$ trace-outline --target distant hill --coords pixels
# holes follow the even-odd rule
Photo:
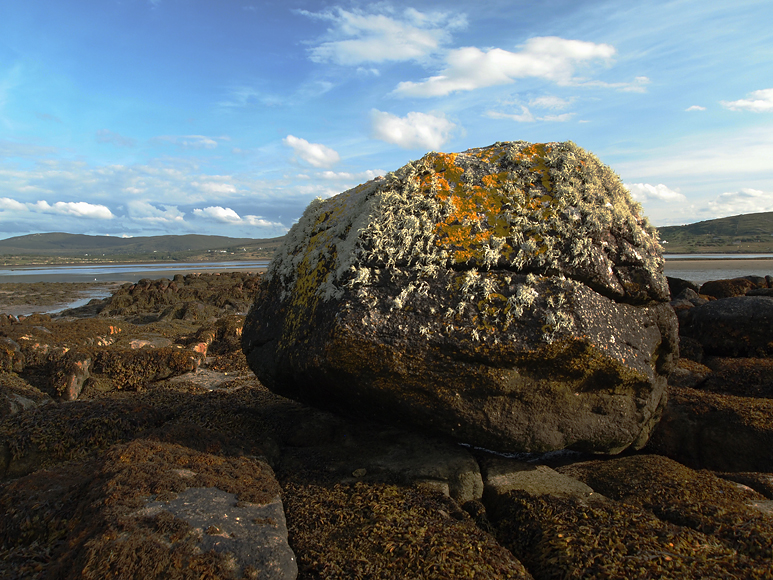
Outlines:
[[[773,212],[762,213],[746,214],[704,221],[681,226],[672,226],[657,228],[665,253],[773,253]]]
[[[206,235],[172,235],[126,238],[60,233],[44,233],[27,235],[0,240],[0,263],[7,265],[18,265],[28,263],[41,263],[121,261],[188,260],[223,260],[226,254],[229,259],[269,259],[284,238],[256,239]]]

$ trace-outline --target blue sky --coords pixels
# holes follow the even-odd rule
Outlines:
[[[690,0],[634,2],[583,0],[338,3],[307,0],[260,2],[253,0],[0,0],[0,238],[47,231],[125,236],[197,233],[259,238],[283,235],[314,197],[327,197],[397,168],[431,150],[458,151],[513,139],[537,142],[573,140],[617,171],[655,225],[673,225],[773,208],[773,2]]]

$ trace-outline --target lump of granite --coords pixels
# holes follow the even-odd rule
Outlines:
[[[660,248],[653,231],[616,175],[591,154],[570,143],[533,144],[512,141],[457,154],[431,153],[397,171],[326,200],[312,202],[271,264],[246,321],[242,344],[251,367],[268,389],[323,408],[417,426],[464,442],[504,451],[545,451],[565,448],[610,453],[644,445],[662,409],[666,382],[677,348],[677,321],[671,308]]]

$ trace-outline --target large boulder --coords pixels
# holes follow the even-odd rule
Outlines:
[[[573,143],[530,144],[516,141],[454,154],[432,153],[394,172],[331,198],[312,202],[271,264],[245,323],[242,345],[250,365],[262,382],[276,393],[328,409],[413,425],[476,445],[504,451],[545,451],[564,448],[611,453],[644,445],[664,403],[665,385],[677,348],[677,329],[657,238],[615,173]]]

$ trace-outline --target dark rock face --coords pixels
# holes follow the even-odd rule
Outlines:
[[[675,298],[686,289],[694,291],[694,292],[699,294],[700,286],[690,281],[674,277],[667,277],[667,281],[671,296]]]
[[[700,289],[700,294],[711,296],[718,299],[746,295],[751,291],[759,289],[769,289],[768,283],[766,278],[758,276],[748,276],[746,277],[709,281],[703,284]]]
[[[659,249],[652,232],[616,176],[591,155],[569,143],[533,145],[517,141],[457,154],[432,153],[396,172],[322,202],[311,204],[272,263],[245,323],[243,346],[248,362],[263,383],[277,393],[322,407],[417,426],[476,445],[507,451],[543,451],[566,448],[612,453],[645,443],[662,407],[665,384],[677,347],[677,320],[667,302],[669,294]]]
[[[704,352],[709,355],[731,357],[764,357],[773,355],[773,298],[762,296],[740,296],[713,301],[689,310],[682,320],[679,333],[700,341]]]
[[[669,400],[665,411],[647,447],[652,453],[664,455],[691,467],[727,471],[746,471],[773,472],[773,400],[761,398],[742,397],[702,391],[697,389],[672,387],[669,391]]]

